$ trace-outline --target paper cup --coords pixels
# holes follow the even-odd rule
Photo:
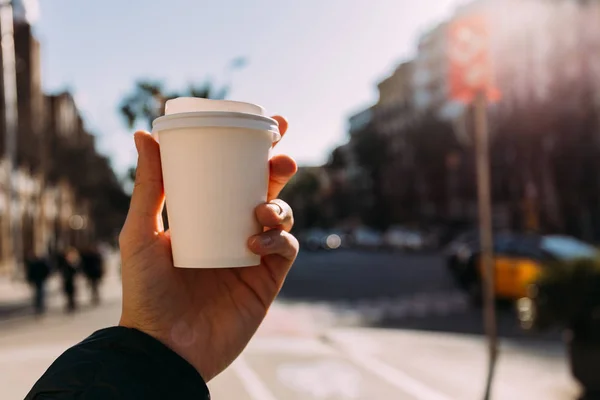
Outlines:
[[[248,238],[263,231],[255,216],[255,208],[266,201],[269,175],[269,155],[272,144],[280,139],[277,121],[264,116],[264,111],[261,107],[247,103],[189,98],[179,98],[167,102],[166,115],[155,120],[153,124],[153,133],[158,136],[160,150],[174,265],[181,268],[222,268],[252,266],[260,264],[260,258],[249,251],[247,245]]]

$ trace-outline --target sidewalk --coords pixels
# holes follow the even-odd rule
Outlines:
[[[10,277],[2,276],[0,279],[0,322],[2,322],[20,317],[33,315],[33,290],[29,284],[23,280],[15,280]],[[108,256],[105,261],[106,275],[101,285],[101,291],[103,299],[109,299],[112,301],[120,300],[121,294],[121,288],[120,277],[118,267],[118,254],[115,253]],[[49,313],[56,311],[62,312],[65,300],[62,291],[62,282],[60,274],[54,272],[48,280],[46,286],[46,305]],[[78,304],[85,305],[89,303],[89,293],[87,281],[81,273],[76,278]]]
[[[26,282],[20,281],[16,281],[9,277],[0,277],[0,307],[13,303],[17,302],[21,302],[31,297],[31,290],[29,286]]]
[[[2,277],[0,280],[0,321],[4,320],[25,314],[29,314],[33,313],[32,302],[33,290],[29,284],[22,280],[15,280],[8,277]],[[46,301],[49,302],[59,294],[61,289],[61,281],[59,275],[54,273],[48,280],[46,287]]]

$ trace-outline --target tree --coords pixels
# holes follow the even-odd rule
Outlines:
[[[123,98],[119,107],[120,113],[129,129],[133,129],[137,122],[144,122],[150,131],[152,128],[152,122],[157,118],[164,114],[167,101],[178,97],[191,97],[213,99],[224,99],[228,91],[227,87],[220,89],[216,89],[209,81],[199,85],[190,84],[184,91],[180,92],[167,91],[162,83],[158,81],[144,80],[140,80],[135,85],[131,92]],[[133,183],[135,180],[136,170],[134,166],[128,169],[127,177]],[[168,217],[165,209],[163,213],[165,228],[168,228]]]
[[[294,209],[295,219],[295,230],[301,230],[316,227],[325,227],[329,222],[323,208],[324,204],[322,198],[324,190],[322,182],[322,167],[300,167],[297,173],[283,190],[280,197],[284,200]]]
[[[460,185],[453,185],[459,179],[449,179],[458,177],[462,165],[465,153],[456,136],[452,125],[431,113],[405,120],[405,124],[395,131],[384,133],[379,130],[376,124],[371,123],[362,130],[354,133],[350,142],[350,147],[357,165],[368,177],[370,184],[365,193],[354,187],[353,196],[361,200],[362,219],[365,223],[379,229],[384,229],[395,223],[424,223],[446,219],[451,196],[459,197]],[[345,168],[344,159],[337,148],[332,155],[329,166],[333,170]]]
[[[224,99],[228,91],[227,87],[222,88],[217,90],[209,81],[199,85],[190,84],[183,92],[167,92],[162,82],[149,80],[140,80],[134,86],[131,92],[124,97],[119,106],[119,110],[125,124],[130,129],[134,128],[137,122],[141,121],[145,123],[148,129],[152,130],[152,122],[157,118],[164,114],[166,103],[168,100],[180,97],[192,97],[212,99]],[[127,177],[132,183],[135,179],[135,167],[131,167],[128,171]],[[235,67],[239,66],[241,62],[236,59]]]
[[[379,132],[373,124],[369,124],[365,129],[355,133],[352,142],[352,147],[356,161],[359,167],[366,172],[370,179],[370,201],[365,201],[362,213],[362,219],[366,224],[379,229],[385,229],[389,224],[389,217],[391,213],[391,205],[385,195],[384,190],[385,170],[390,161],[390,137],[386,136]]]
[[[91,208],[90,216],[94,223],[96,239],[106,241],[111,243],[115,240],[117,228],[123,225],[129,205],[129,197],[124,191],[113,170],[107,157],[97,153],[95,147],[83,145],[75,145],[62,149],[62,162],[65,166],[62,176],[69,180],[77,194],[82,198],[89,200]]]
[[[144,80],[140,80],[135,85],[132,91],[124,97],[120,104],[119,109],[120,113],[123,118],[125,123],[130,129],[134,127],[138,121],[142,121],[151,129],[154,120],[164,114],[166,102],[171,99],[179,97],[192,97],[212,99],[225,99],[229,88],[216,89],[209,81],[199,85],[190,84],[185,90],[178,92],[167,91],[162,83],[158,81]]]
[[[348,144],[338,147],[332,151],[328,161],[323,168],[329,178],[330,188],[328,197],[325,201],[330,209],[331,218],[334,223],[347,224],[360,215],[361,211],[361,186],[355,169],[352,168],[352,161],[351,146]]]

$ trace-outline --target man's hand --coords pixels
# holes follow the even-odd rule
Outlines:
[[[292,211],[286,203],[276,199],[280,192],[297,170],[295,162],[287,156],[274,156],[270,162],[270,178],[267,203],[256,208],[256,218],[267,230],[263,233],[249,239],[248,246],[255,253],[262,256],[260,265],[255,267],[224,269],[180,269],[173,266],[169,232],[164,231],[161,214],[164,204],[164,198],[159,145],[151,135],[145,132],[136,132],[135,141],[139,156],[135,186],[128,216],[120,236],[123,283],[123,307],[120,325],[140,330],[158,339],[192,364],[207,382],[224,370],[243,350],[256,331],[278,293],[298,252],[298,241],[289,233],[293,224]],[[274,117],[278,120],[282,136],[287,131],[287,122],[282,117]]]

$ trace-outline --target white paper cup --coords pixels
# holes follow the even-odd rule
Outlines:
[[[166,115],[155,120],[153,124],[153,133],[157,135],[159,140],[174,265],[181,268],[222,268],[252,266],[260,264],[260,258],[249,251],[247,245],[248,238],[263,231],[255,216],[255,207],[266,201],[269,175],[269,155],[272,144],[280,139],[277,121],[264,116],[264,111],[261,107],[247,103],[189,98],[179,98],[167,102]]]

